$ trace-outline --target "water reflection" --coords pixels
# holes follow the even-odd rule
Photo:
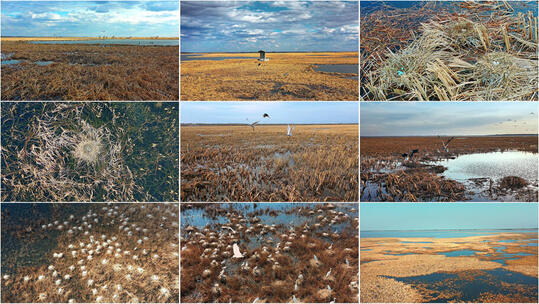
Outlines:
[[[517,151],[511,151],[507,152],[501,152],[479,153],[462,155],[452,159],[435,162],[435,165],[442,165],[448,169],[442,174],[448,179],[461,180],[465,180],[473,178],[485,178],[500,179],[507,176],[518,176],[530,181],[536,181],[538,174],[538,154],[534,153]]]

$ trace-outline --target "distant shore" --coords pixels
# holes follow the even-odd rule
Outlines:
[[[119,39],[124,40],[176,40],[180,38],[176,37],[115,37],[111,38],[93,37],[2,37],[1,40],[4,41],[52,41],[71,40],[75,41],[76,40],[115,40]]]

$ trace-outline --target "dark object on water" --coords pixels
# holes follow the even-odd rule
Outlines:
[[[270,116],[266,113],[263,114],[264,119],[266,117],[270,118]]]
[[[413,149],[415,150],[410,151],[410,153],[403,153],[400,155],[404,158],[408,157],[409,160],[411,160],[414,154],[417,153],[418,153],[419,150],[417,149]]]
[[[528,182],[523,178],[516,176],[505,176],[500,183],[500,188],[515,189],[519,189],[528,185]]]

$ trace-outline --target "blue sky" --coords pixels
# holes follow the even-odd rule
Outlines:
[[[181,52],[255,52],[261,49],[268,51],[357,51],[359,22],[358,1],[217,1],[213,2],[203,1],[182,1],[180,6],[181,16]]]
[[[537,102],[446,102],[361,102],[360,128],[361,136],[414,136],[437,135],[480,135],[503,134],[538,134],[538,106]]]
[[[302,124],[347,123],[358,123],[358,102],[326,102],[322,103],[318,102],[189,102],[181,104],[181,123],[210,123],[214,124],[225,123],[247,123],[246,118],[251,122],[260,120],[262,125],[264,123],[271,124]],[[264,113],[270,114],[270,118],[261,118]]]
[[[360,210],[360,230],[411,230],[444,229],[502,229],[525,228],[538,228],[538,203],[532,203],[374,203],[362,203]]]
[[[2,1],[1,23],[2,27],[1,36],[60,36],[71,37],[82,36],[86,37],[111,36],[125,36],[146,37],[150,36],[173,37],[178,37],[179,21],[179,5],[177,1],[34,1]]]

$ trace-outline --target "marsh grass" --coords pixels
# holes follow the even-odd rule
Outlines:
[[[319,125],[297,126],[292,137],[286,137],[286,126],[256,126],[254,133],[249,126],[182,126],[181,157],[181,193],[182,201],[309,201],[357,201],[358,159],[357,125],[343,125],[329,126],[322,131]]]
[[[74,100],[78,101],[89,100],[178,100],[179,96],[178,80],[179,76],[178,46],[137,46],[117,45],[104,47],[95,45],[32,44],[27,42],[2,40],[2,53],[12,53],[12,59],[22,60],[22,63],[14,65],[2,65],[2,100]],[[41,66],[33,63],[37,61],[53,61],[51,65]]]
[[[261,63],[255,59],[229,59],[216,61],[212,60],[191,60],[181,62],[181,100],[187,101],[198,100],[338,100],[357,101],[359,97],[358,79],[347,79],[351,74],[316,72],[313,65],[322,64],[358,64],[358,52],[339,52],[337,53],[316,53],[323,56],[315,57],[308,53],[269,53],[270,61]],[[258,57],[258,54],[203,54],[202,57],[209,56],[221,56]]]
[[[458,13],[433,13],[430,20],[419,25],[415,24],[418,33],[413,32],[405,39],[406,34],[390,28],[379,35],[389,35],[388,42],[398,38],[401,43],[392,48],[364,48],[366,63],[362,64],[362,99],[369,100],[538,100],[538,85],[537,38],[535,34],[537,26],[537,18],[514,14],[506,7],[487,3],[474,7],[469,7]],[[398,10],[402,13],[397,17],[409,22],[409,18],[418,18],[416,8]],[[484,14],[485,10],[492,11],[491,15]],[[376,36],[376,32],[370,31],[369,34]],[[530,30],[526,31],[521,30],[521,26]]]
[[[2,201],[11,201],[177,201],[178,157],[178,134],[177,117],[178,105],[171,103],[160,104],[126,103],[115,104],[103,103],[4,103],[2,109]]]

